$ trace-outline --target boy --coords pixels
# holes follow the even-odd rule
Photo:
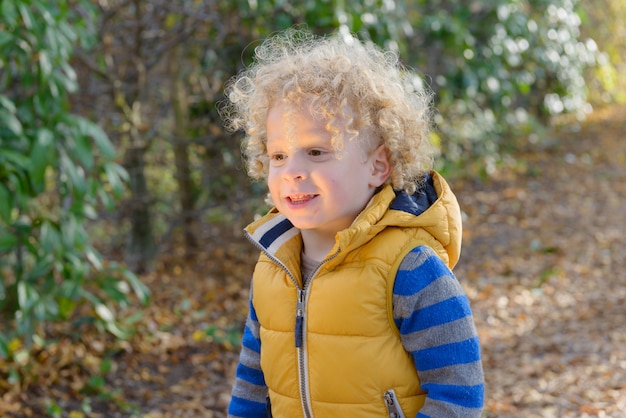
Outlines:
[[[301,31],[288,31],[269,39],[255,50],[255,63],[227,86],[229,104],[222,110],[230,129],[244,129],[247,135],[244,148],[251,177],[266,179],[274,209],[246,228],[246,236],[262,251],[252,278],[250,305],[229,412],[229,417],[479,417],[482,412],[484,384],[479,343],[467,297],[451,271],[459,258],[461,239],[461,219],[458,203],[444,179],[431,169],[432,153],[428,137],[430,96],[414,88],[409,73],[399,66],[396,56],[342,34],[320,39]]]

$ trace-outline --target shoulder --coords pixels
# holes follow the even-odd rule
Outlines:
[[[426,268],[440,266],[448,270],[446,265],[434,249],[426,245],[422,245],[414,248],[405,256],[401,263],[399,268],[405,270],[411,270],[422,267]]]
[[[421,291],[439,279],[444,279],[445,282],[457,283],[456,278],[446,264],[437,254],[433,249],[427,246],[418,246],[408,253],[403,259],[399,266],[396,276],[394,287],[394,294],[399,295],[409,295]]]

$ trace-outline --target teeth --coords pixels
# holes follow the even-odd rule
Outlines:
[[[289,198],[292,203],[301,203],[306,201],[310,199],[312,197],[309,195],[293,195],[289,197]]]

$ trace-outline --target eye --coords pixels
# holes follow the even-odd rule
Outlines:
[[[279,167],[285,163],[288,157],[287,154],[280,152],[274,152],[276,153],[271,153],[269,156],[270,164],[275,167]]]
[[[309,150],[308,151],[308,155],[312,157],[321,157],[325,155],[326,155],[326,151],[321,149],[311,149]]]

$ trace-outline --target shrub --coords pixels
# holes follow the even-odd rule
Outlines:
[[[77,90],[76,76],[70,64],[74,46],[79,42],[85,43],[92,37],[87,28],[93,12],[89,1],[70,2],[63,0],[54,3],[41,1],[3,0],[0,7],[0,211],[0,315],[11,320],[1,320],[5,328],[0,330],[0,356],[10,356],[9,341],[17,337],[23,339],[27,345],[36,337],[43,337],[45,321],[69,319],[77,306],[84,302],[90,306],[94,321],[119,337],[125,336],[115,316],[115,307],[127,303],[133,291],[143,301],[147,301],[148,291],[132,273],[115,264],[107,264],[91,244],[85,229],[86,222],[96,217],[96,208],[101,204],[111,209],[115,198],[121,194],[127,174],[114,160],[115,150],[105,133],[96,125],[71,113],[69,109],[69,95]]]

